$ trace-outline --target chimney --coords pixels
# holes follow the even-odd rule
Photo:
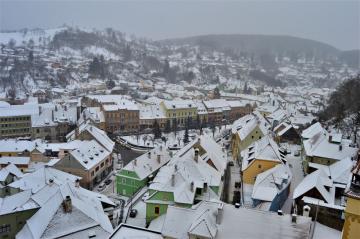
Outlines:
[[[329,141],[331,144],[332,141],[332,137],[334,136],[330,135],[329,136]]]
[[[291,217],[292,217],[291,221],[292,219],[292,223],[296,223],[297,221],[297,214],[293,213]]]
[[[49,179],[49,185],[53,185],[54,184],[54,180],[52,179],[53,178]]]
[[[220,225],[222,220],[223,214],[223,204],[220,204],[217,209],[216,220],[216,224]]]
[[[208,186],[208,185],[205,181],[203,186],[204,188],[204,192],[207,192]]]
[[[41,115],[42,111],[42,107],[40,105],[39,107],[39,115]]]
[[[310,210],[311,210],[310,206],[306,205],[303,207],[303,216],[308,217],[310,216]]]
[[[195,162],[198,162],[199,149],[197,148],[195,148],[195,153],[194,158]]]
[[[57,113],[58,109],[58,108],[56,104],[55,106],[55,110]]]
[[[277,213],[279,216],[283,216],[283,211],[282,210],[278,210]]]
[[[80,187],[80,181],[81,180],[77,179],[75,181],[75,187],[78,187],[76,188]]]
[[[63,202],[63,206],[65,214],[66,213],[68,213],[72,211],[72,203],[71,198],[68,194],[68,197],[67,195]]]
[[[149,160],[151,157],[151,152],[149,150],[148,155]]]
[[[339,146],[339,151],[342,151],[343,147],[341,143]]]
[[[52,121],[54,121],[54,111],[52,109]]]
[[[194,192],[194,182],[191,182],[190,187],[191,192]]]
[[[64,105],[64,111],[67,111],[67,105]]]
[[[138,165],[137,164],[137,160],[135,158],[133,161],[134,166]]]
[[[157,161],[160,165],[161,161],[161,155],[159,153],[157,156]]]
[[[175,174],[172,174],[171,179],[171,186],[174,187],[175,185]]]
[[[177,164],[175,164],[174,167],[174,171],[177,172],[178,168]]]

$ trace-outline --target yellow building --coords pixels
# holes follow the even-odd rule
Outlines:
[[[263,123],[256,115],[252,114],[248,114],[234,122],[232,128],[232,137],[231,141],[232,149],[232,155],[234,160],[240,160],[241,158],[240,153],[249,146],[256,141],[262,138],[266,133],[265,122]]]
[[[348,198],[347,203],[345,210],[345,221],[342,234],[342,239],[358,239],[360,235],[360,164],[359,161],[355,168],[352,173],[353,173],[349,191],[347,193]]]
[[[185,127],[188,119],[190,119],[194,122],[196,120],[197,114],[197,107],[196,103],[191,100],[181,100],[177,101],[164,101],[160,103],[160,107],[165,111],[165,116],[170,120],[170,124],[172,128],[176,122],[177,126],[178,127]]]
[[[257,175],[267,170],[272,168],[277,165],[285,162],[285,156],[280,149],[273,139],[268,136],[266,136],[261,139],[250,145],[247,149],[242,152],[242,177],[243,183],[248,184],[254,184],[256,179]]]

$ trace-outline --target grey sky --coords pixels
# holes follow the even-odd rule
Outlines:
[[[56,27],[65,23],[70,25],[97,28],[111,27],[129,33],[154,39],[158,39],[189,36],[193,35],[217,33],[274,34],[290,35],[317,40],[328,43],[341,49],[360,49],[360,1],[312,1],[308,0],[300,1],[292,1],[288,0],[278,1],[265,0],[261,1],[183,1],[98,1],[55,1],[51,0],[45,1],[8,1],[0,0],[0,29],[4,30],[36,27],[47,28]]]

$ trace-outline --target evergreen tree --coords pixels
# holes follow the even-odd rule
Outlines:
[[[161,130],[157,121],[156,119],[153,126],[153,130],[154,138],[156,139],[161,138]]]
[[[220,99],[220,95],[221,97],[220,92],[220,91],[218,87],[217,86],[214,90],[214,94],[213,92],[214,96],[214,99]]]
[[[29,62],[33,62],[34,57],[33,52],[34,51],[30,51],[28,56],[28,60]]]
[[[215,134],[216,128],[216,127],[214,123],[211,123],[211,128],[213,135],[213,139]]]
[[[190,143],[189,142],[189,137],[188,128],[186,127],[183,140],[184,144]]]
[[[199,114],[198,114],[196,119],[196,123],[195,128],[201,129],[199,128],[201,128],[201,122]]]
[[[173,131],[175,135],[176,138],[178,128],[177,124],[177,120],[175,119],[173,119],[173,125],[172,129],[173,127]]]
[[[165,127],[165,132],[170,132],[171,130],[171,123],[169,119],[167,119]]]

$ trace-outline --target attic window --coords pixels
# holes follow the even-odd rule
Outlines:
[[[103,153],[105,151],[102,149],[100,149],[100,152]]]
[[[88,158],[91,160],[95,159],[91,156],[91,157]]]
[[[86,163],[84,164],[87,164],[89,162],[86,160],[82,162]]]

